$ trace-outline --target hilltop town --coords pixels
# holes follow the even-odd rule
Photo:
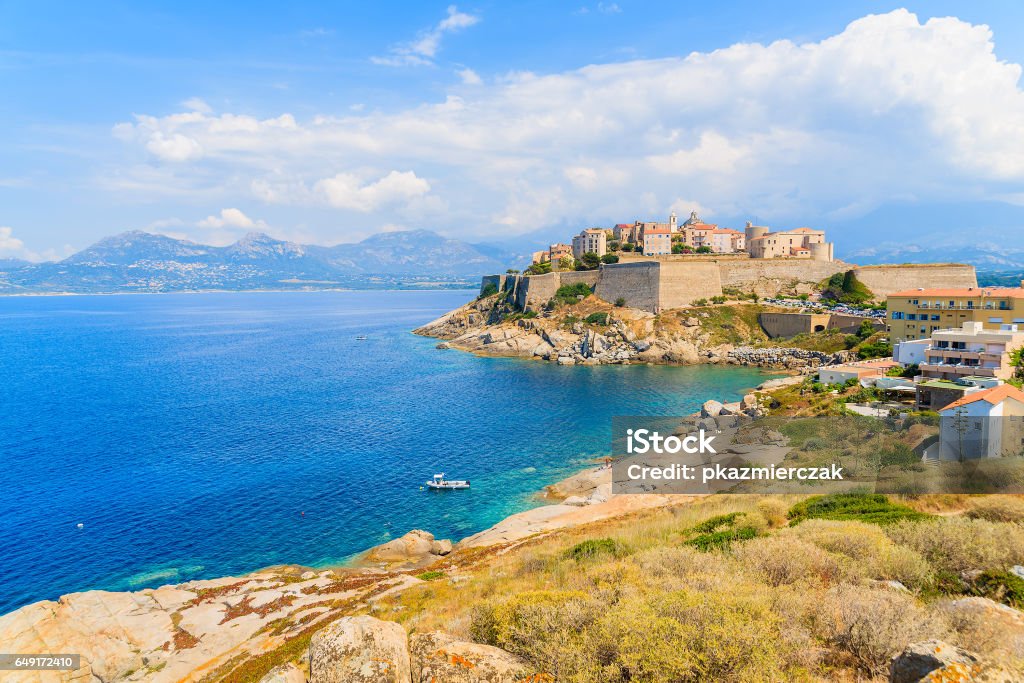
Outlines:
[[[775,231],[748,223],[742,232],[706,223],[695,212],[681,225],[673,213],[666,223],[638,221],[609,229],[586,228],[568,244],[555,244],[535,254],[528,270],[483,277],[479,298],[419,329],[417,333],[442,339],[441,348],[456,348],[483,354],[541,359],[564,365],[627,363],[749,365],[790,370],[807,392],[827,391],[850,397],[851,409],[876,416],[894,411],[936,411],[942,415],[1024,415],[1024,395],[1016,389],[1024,378],[1024,287],[979,287],[973,266],[959,264],[857,265],[838,260],[824,230],[805,228]],[[934,456],[951,457],[948,447],[935,442]]]

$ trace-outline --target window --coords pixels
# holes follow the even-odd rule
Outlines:
[[[989,317],[988,320],[989,323],[997,323],[1001,324],[1003,322],[1003,318],[1001,317]]]
[[[931,316],[931,320],[934,321],[939,321],[940,319],[940,315],[934,314],[932,315]]]

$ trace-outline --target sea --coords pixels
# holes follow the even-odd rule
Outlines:
[[[466,302],[474,291],[345,291],[0,297],[0,615],[31,602],[89,589],[129,590],[242,573],[283,563],[323,567],[341,564],[358,552],[418,528],[455,541],[486,528],[511,514],[543,503],[542,488],[583,468],[610,451],[612,415],[686,415],[708,398],[735,399],[768,377],[757,370],[737,367],[592,366],[564,367],[540,361],[478,357],[461,351],[435,349],[438,340],[412,335],[411,330]],[[439,472],[472,482],[469,491],[423,491],[423,482]]]

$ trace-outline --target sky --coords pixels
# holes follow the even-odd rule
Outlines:
[[[136,228],[212,244],[227,244],[254,230],[305,243],[332,244],[357,241],[384,230],[427,229],[470,242],[537,244],[589,227],[698,211],[705,220],[740,229],[746,219],[780,228],[807,225],[835,230],[837,240],[1004,240],[1024,247],[1024,98],[1020,81],[1024,52],[1024,4],[1017,2],[612,2],[310,3],[0,1],[0,258],[59,259],[108,235]],[[895,235],[887,216],[901,216]]]

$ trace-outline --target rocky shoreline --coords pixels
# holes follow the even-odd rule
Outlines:
[[[604,324],[589,324],[573,315],[556,316],[548,314],[527,317],[504,310],[501,303],[491,297],[472,301],[415,330],[415,334],[443,340],[436,347],[440,349],[456,349],[489,356],[529,358],[570,365],[621,364],[637,363],[683,365],[706,364],[726,364],[810,372],[820,366],[844,363],[856,358],[849,350],[830,353],[806,349],[770,346],[758,347],[716,342],[705,326],[709,313],[700,311],[678,316],[678,324],[669,325],[656,315],[635,309],[615,308],[610,312],[597,312],[603,316]]]

